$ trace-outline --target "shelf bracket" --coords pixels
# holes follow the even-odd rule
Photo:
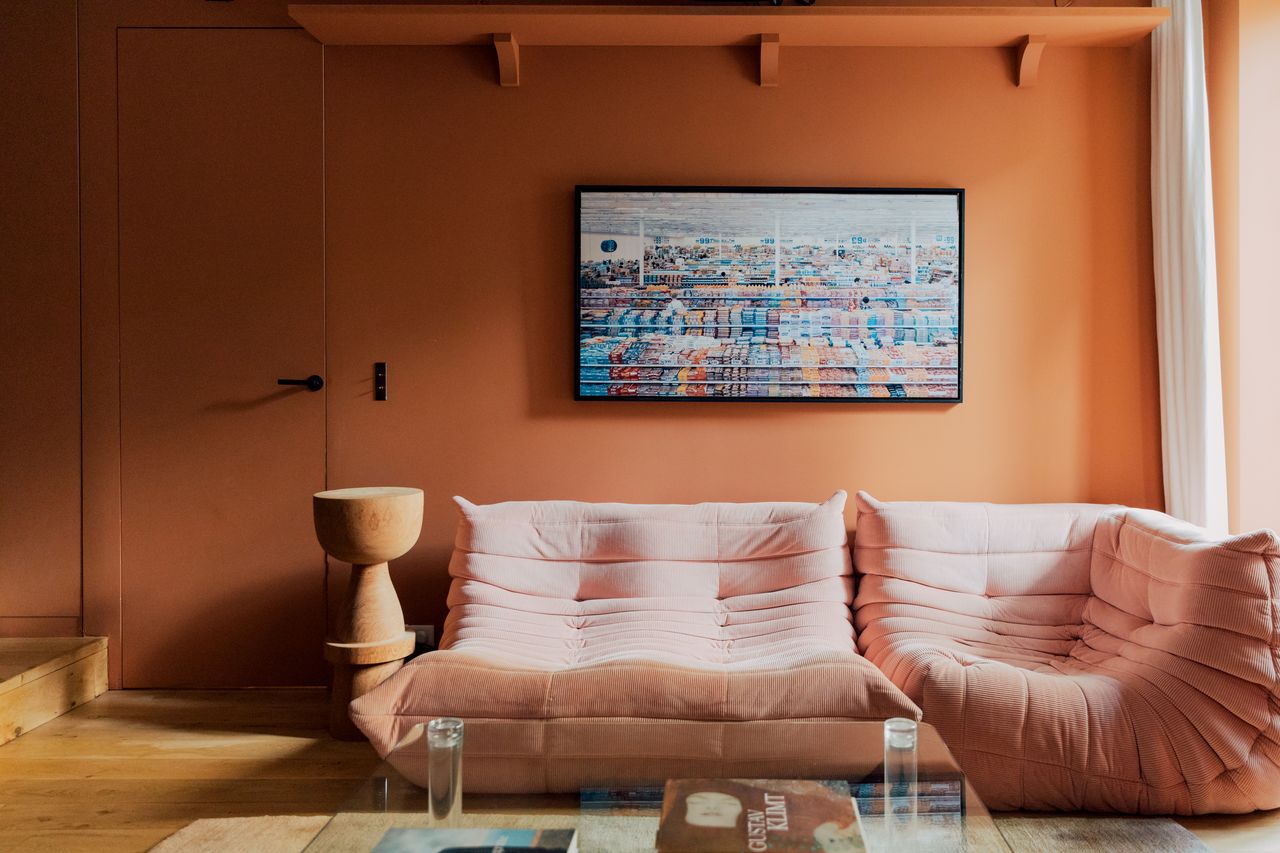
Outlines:
[[[520,75],[519,62],[519,45],[512,33],[496,33],[492,36],[498,62],[500,85],[504,87],[518,87]]]
[[[760,78],[759,83],[761,87],[777,87],[779,76],[780,52],[780,35],[776,33],[767,33],[760,36]]]
[[[1040,61],[1048,39],[1043,35],[1027,35],[1017,47],[1016,64],[1016,85],[1020,88],[1027,88],[1034,87],[1038,80]]]

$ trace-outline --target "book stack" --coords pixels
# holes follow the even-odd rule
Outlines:
[[[961,850],[966,848],[965,803],[964,778],[958,774],[943,778],[921,779],[903,796],[886,799],[883,781],[865,781],[852,783],[851,788],[859,813],[865,835],[873,849]]]
[[[660,810],[663,800],[664,788],[659,786],[642,786],[631,788],[596,788],[580,789],[580,808],[584,813],[615,816],[622,815],[654,815]]]
[[[964,783],[961,777],[936,780],[920,780],[909,795],[895,802],[910,802],[909,797],[911,793],[915,795],[915,812],[922,822],[943,824],[962,819],[964,811]],[[856,801],[860,816],[868,819],[885,816],[887,807],[884,782],[865,781],[851,784],[851,792]]]

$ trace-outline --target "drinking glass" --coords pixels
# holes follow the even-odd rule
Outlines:
[[[428,753],[428,789],[430,809],[433,821],[448,824],[454,822],[461,813],[462,756],[463,752],[464,726],[463,721],[456,718],[443,717],[431,720],[427,727]]]
[[[886,828],[889,832],[895,848],[909,846],[915,833],[917,812],[917,722],[906,718],[891,718],[884,722],[884,787]]]

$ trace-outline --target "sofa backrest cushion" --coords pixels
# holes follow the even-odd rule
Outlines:
[[[1084,594],[1090,592],[1089,573],[1094,528],[1100,515],[1116,507],[1090,504],[1004,504],[949,502],[881,502],[864,492],[857,493],[858,516],[854,542],[855,560],[859,574],[889,576],[944,590],[976,595],[1001,596],[1032,594]]]
[[[647,505],[561,501],[509,502],[483,506],[455,497],[460,515],[450,572],[453,577],[493,585],[509,592],[579,602],[603,599],[688,596],[721,599],[769,593],[818,582],[821,596],[848,603],[851,569],[843,511],[846,495],[842,490],[823,503],[706,503],[691,505]]]
[[[882,502],[861,491],[856,497],[858,514],[853,548],[858,587],[855,607],[860,649],[869,655],[876,644],[909,634],[950,636],[981,646],[1014,643],[1032,653],[1063,654],[1078,638],[1090,589],[1090,567],[1094,530],[1099,518],[1116,508],[1089,504],[1002,504],[947,502]]]
[[[844,491],[821,503],[779,503],[671,505],[594,504],[562,501],[504,503],[481,507],[458,498],[461,516],[450,571],[449,611],[440,646],[543,666],[575,666],[627,658],[659,659],[672,663],[738,667],[787,666],[818,653],[848,655],[856,652],[852,624],[852,569],[843,514]]]

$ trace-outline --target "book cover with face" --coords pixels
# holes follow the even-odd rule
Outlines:
[[[857,853],[866,849],[847,783],[838,781],[688,779],[667,781],[657,841],[658,853]]]

